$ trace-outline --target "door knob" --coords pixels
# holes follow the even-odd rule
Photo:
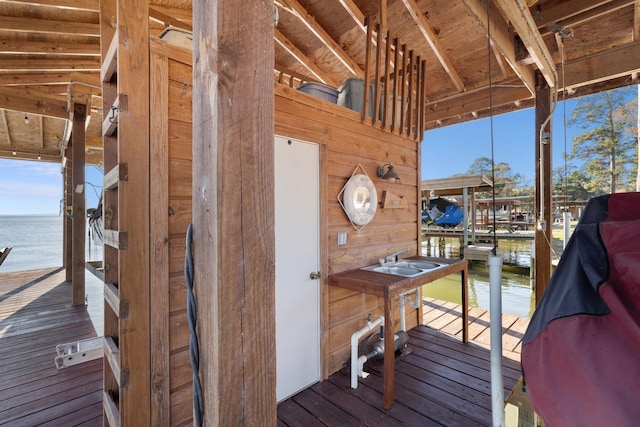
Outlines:
[[[311,280],[316,280],[320,279],[320,272],[318,271],[314,272],[311,272],[309,276]]]

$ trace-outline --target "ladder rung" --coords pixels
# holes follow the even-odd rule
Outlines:
[[[111,190],[119,186],[119,182],[128,180],[128,163],[118,163],[109,171],[104,175],[103,185],[103,189],[106,191]]]
[[[103,407],[105,415],[108,421],[109,426],[115,427],[119,427],[121,426],[119,410],[110,393],[106,389],[103,393]]]
[[[114,284],[109,282],[104,282],[104,298],[111,308],[115,314],[118,319],[120,319],[120,307],[119,290]]]
[[[120,366],[119,354],[119,350],[112,336],[108,336],[104,338],[104,357],[112,372],[117,382],[119,387],[123,387],[122,380],[122,374]]]
[[[103,233],[103,240],[104,244],[119,250],[127,250],[127,233],[115,230],[105,229]]]
[[[118,36],[119,32],[117,31],[115,32],[105,56],[101,69],[101,81],[105,83],[109,83],[117,69],[117,56],[119,40]]]

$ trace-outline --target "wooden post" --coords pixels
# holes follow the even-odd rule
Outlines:
[[[71,212],[68,208],[72,206],[73,185],[72,184],[72,154],[73,152],[69,146],[65,150],[65,158],[66,160],[64,170],[64,206],[63,239],[63,265],[65,269],[65,281],[71,282],[73,278],[72,272],[73,270],[72,266],[73,262],[72,253],[72,221]]]
[[[85,305],[85,250],[86,230],[85,185],[85,135],[86,105],[78,104],[73,104],[72,146],[73,158],[72,202],[73,206],[72,247],[72,283],[73,305]]]
[[[204,425],[226,424],[276,426],[275,297],[274,168],[273,2],[262,0],[247,0],[240,9],[234,0],[222,0],[213,3],[197,0],[193,4],[194,28],[193,153],[193,228],[194,282],[200,350],[200,369],[204,398]]]
[[[536,181],[536,192],[535,196],[536,202],[537,222],[535,234],[535,302],[538,303],[550,279],[552,270],[551,246],[552,236],[552,181],[551,142],[551,120],[547,120],[551,112],[551,94],[549,86],[540,72],[536,71],[535,135]],[[548,143],[541,143],[540,139],[541,129],[546,120],[542,136],[548,135]],[[540,223],[540,216],[541,210],[544,223]]]

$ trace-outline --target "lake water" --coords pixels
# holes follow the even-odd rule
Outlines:
[[[498,242],[497,255],[503,257],[502,286],[502,313],[528,318],[532,315],[535,304],[529,274],[529,269],[531,262],[532,240],[502,240]],[[468,281],[469,289],[469,306],[489,310],[490,300],[489,272],[485,261],[471,261],[469,269]],[[460,279],[459,275],[452,275],[423,286],[423,296],[457,303],[461,303]],[[423,243],[423,256],[437,256],[451,258],[459,258],[460,254],[459,242],[457,238],[448,238],[440,241],[434,237]]]
[[[10,272],[62,266],[63,262],[63,216],[46,216],[32,215],[34,216],[0,216],[0,248],[13,245],[14,247],[11,252],[0,267],[0,272]],[[87,238],[86,246],[87,250],[87,260],[102,259],[102,247],[98,247]]]

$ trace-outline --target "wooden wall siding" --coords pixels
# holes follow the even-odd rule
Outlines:
[[[192,375],[189,357],[189,333],[186,312],[186,286],[184,277],[185,235],[192,216],[192,149],[192,80],[191,51],[179,48],[157,39],[152,39],[150,61],[151,103],[151,237],[152,246],[151,267],[152,372],[151,383],[153,425],[181,425],[192,421]]]
[[[323,377],[327,376],[342,367],[349,357],[349,342],[351,334],[364,325],[369,314],[374,317],[383,313],[383,301],[376,297],[336,288],[326,285],[328,274],[335,273],[376,263],[379,258],[402,249],[409,249],[408,255],[419,254],[420,246],[418,228],[418,172],[419,143],[411,137],[398,136],[380,128],[380,122],[375,126],[360,122],[360,113],[335,105],[285,86],[276,84],[275,93],[275,128],[276,134],[322,144],[324,151],[323,159],[325,172],[321,179],[324,184],[321,195],[326,214],[322,220],[326,231],[322,245],[325,249],[327,270],[323,277]],[[372,222],[358,232],[353,228],[338,201],[337,196],[353,172],[357,164],[361,164],[374,183],[380,200],[383,191],[390,191],[399,196],[404,196],[408,204],[408,209],[383,209],[379,207]],[[392,162],[401,178],[399,183],[390,184],[376,177],[376,167]],[[408,328],[417,324],[417,311],[408,309],[406,317]],[[347,246],[337,246],[337,231],[346,231],[348,235]]]

